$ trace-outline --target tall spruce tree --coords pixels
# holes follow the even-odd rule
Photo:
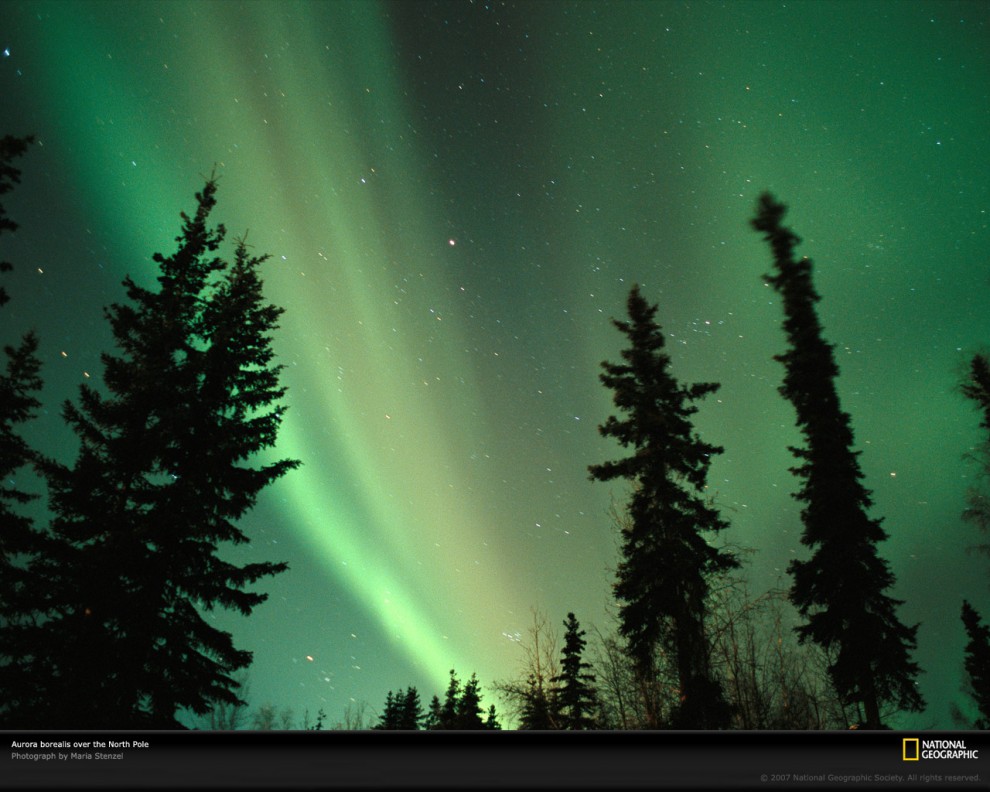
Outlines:
[[[967,634],[968,642],[966,647],[964,664],[969,690],[977,709],[978,716],[972,728],[983,730],[990,729],[990,628],[983,624],[978,612],[965,600],[962,606],[962,620]]]
[[[182,215],[183,227],[173,256],[154,255],[160,270],[157,290],[144,289],[128,277],[124,283],[130,304],[115,304],[105,311],[121,354],[103,354],[105,394],[83,384],[77,406],[67,401],[63,415],[80,439],[79,455],[71,468],[49,460],[44,466],[51,494],[52,530],[59,546],[42,561],[43,574],[58,575],[59,585],[53,589],[48,717],[59,727],[172,728],[181,709],[204,715],[215,703],[238,704],[236,672],[250,665],[251,653],[234,647],[230,634],[213,627],[202,614],[218,606],[247,615],[268,596],[244,588],[287,567],[270,561],[236,566],[217,555],[220,547],[249,541],[235,522],[252,508],[263,488],[299,464],[292,459],[252,467],[251,458],[274,445],[282,417],[280,367],[272,363],[271,337],[282,309],[265,303],[258,268],[266,259],[250,256],[243,241],[238,243],[232,266],[215,254],[225,235],[224,226],[209,227],[208,218],[215,205],[216,181],[212,177],[198,195],[195,216]]]
[[[38,634],[36,593],[45,586],[27,571],[27,561],[43,552],[43,537],[22,509],[39,496],[24,489],[18,481],[18,474],[31,464],[35,455],[21,435],[21,427],[35,416],[40,404],[37,396],[42,387],[37,335],[32,330],[23,335],[17,344],[5,343],[3,349],[6,360],[0,375],[0,718],[8,722],[32,695],[35,670],[32,661],[37,652],[35,648]],[[24,154],[32,141],[31,137],[20,138],[7,135],[0,139],[0,196],[8,193],[20,180],[20,171],[14,163]],[[19,225],[8,216],[4,206],[0,204],[0,235],[12,233]],[[9,302],[9,293],[0,284],[0,307]],[[0,260],[0,273],[12,271],[12,263]]]
[[[916,644],[917,626],[905,627],[895,613],[901,603],[884,593],[895,583],[895,577],[878,553],[877,544],[887,538],[880,521],[866,514],[872,503],[869,491],[864,488],[849,415],[842,411],[834,380],[839,372],[831,346],[824,338],[815,305],[820,299],[812,282],[812,262],[806,257],[797,260],[794,251],[800,239],[781,223],[786,207],[764,193],[752,224],[772,247],[775,274],[764,277],[781,296],[785,315],[784,328],[790,346],[787,352],[774,357],[786,367],[780,393],[794,405],[805,446],[790,449],[800,463],[790,470],[803,482],[794,497],[804,505],[802,543],[813,551],[809,560],[793,560],[788,568],[793,580],[791,599],[806,621],[796,629],[801,641],[811,640],[823,648],[829,658],[829,672],[837,693],[850,705],[860,705],[865,728],[882,728],[881,707],[888,703],[902,710],[919,711],[924,703],[914,681],[919,668],[909,657]]]
[[[984,479],[979,487],[973,487],[966,493],[967,506],[963,513],[965,519],[975,525],[985,534],[990,532],[990,497],[986,490],[986,478],[990,476],[990,358],[982,353],[971,357],[968,374],[961,385],[962,393],[975,403],[981,413],[980,428],[987,434],[973,456],[980,466]],[[983,624],[977,611],[965,600],[962,607],[962,620],[968,639],[964,661],[968,689],[976,705],[979,715],[973,727],[979,729],[990,729],[990,628]],[[986,555],[990,555],[990,543],[986,539],[974,548]]]
[[[707,539],[728,527],[704,494],[711,457],[723,449],[702,441],[694,431],[690,418],[698,409],[693,403],[720,387],[715,382],[682,386],[669,370],[671,360],[664,350],[665,338],[654,318],[658,307],[648,303],[634,285],[627,301],[629,321],[612,320],[615,327],[628,337],[630,346],[621,352],[624,363],[602,362],[601,382],[614,391],[614,405],[625,417],[610,416],[598,431],[634,451],[630,457],[588,467],[592,480],[604,481],[623,477],[633,483],[628,526],[623,527],[623,546],[614,591],[619,603],[620,631],[643,679],[655,677],[659,651],[674,659],[679,679],[680,702],[672,726],[689,729],[725,728],[730,716],[720,687],[711,670],[705,625],[710,576],[739,565],[733,554],[712,545]],[[650,728],[662,726],[659,710],[647,713]]]
[[[986,434],[983,440],[972,456],[979,466],[983,479],[980,485],[972,487],[966,492],[967,505],[962,517],[986,534],[990,533],[990,495],[987,491],[987,480],[990,476],[990,358],[985,354],[975,354],[971,359],[968,374],[961,384],[962,393],[976,404],[981,413],[980,427]],[[974,549],[990,556],[990,540],[986,539]]]
[[[565,632],[561,663],[561,674],[552,680],[558,685],[558,693],[557,697],[562,728],[569,730],[581,730],[594,729],[596,725],[595,713],[597,709],[595,686],[596,677],[589,672],[591,665],[583,660],[583,653],[586,645],[585,634],[572,611],[564,622]]]

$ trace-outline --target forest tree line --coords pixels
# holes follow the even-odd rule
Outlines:
[[[42,382],[37,335],[32,331],[5,345],[0,395],[0,717],[3,728],[179,728],[190,715],[204,728],[328,728],[324,711],[302,721],[268,703],[248,716],[243,678],[253,658],[203,616],[218,606],[248,616],[268,596],[246,588],[288,568],[277,560],[238,566],[220,559],[220,548],[250,541],[237,524],[268,486],[301,464],[292,458],[260,465],[256,455],[275,446],[286,406],[272,343],[282,309],[265,300],[260,272],[267,256],[252,256],[244,238],[235,239],[231,261],[220,255],[227,229],[210,223],[218,186],[212,175],[184,214],[173,254],[153,254],[159,272],[154,289],[123,279],[125,299],[104,309],[117,348],[102,354],[103,388],[85,383],[62,407],[62,417],[79,442],[74,461],[55,460],[24,442],[21,431],[39,410]],[[774,270],[764,278],[780,294],[787,349],[777,356],[784,372],[780,393],[793,407],[803,443],[792,449],[807,557],[790,562],[790,589],[753,596],[747,589],[740,553],[718,542],[728,523],[707,491],[708,467],[722,448],[700,438],[691,422],[700,401],[720,387],[715,381],[684,385],[674,377],[655,306],[634,285],[628,296],[625,319],[612,322],[627,341],[619,362],[603,362],[600,380],[612,393],[615,410],[598,429],[629,454],[588,466],[592,481],[625,480],[631,495],[612,514],[622,549],[613,586],[616,629],[594,632],[593,647],[574,613],[566,614],[562,643],[545,615],[535,611],[520,675],[491,684],[504,709],[483,708],[481,682],[450,670],[448,689],[425,704],[415,686],[389,691],[379,712],[347,711],[338,728],[496,730],[506,717],[521,729],[887,729],[900,713],[924,710],[914,653],[918,626],[902,623],[891,591],[897,579],[877,547],[887,536],[864,486],[849,414],[841,408],[836,385],[839,370],[818,318],[812,261],[795,253],[800,238],[782,223],[786,208],[764,194],[750,223],[769,245]],[[990,630],[973,604],[963,601],[960,616],[968,641],[962,661],[975,717],[957,711],[957,726],[986,729],[990,721]],[[974,456],[983,473],[990,473],[990,358],[976,353],[959,390],[979,408],[985,440]],[[33,141],[6,135],[0,142],[0,196],[20,182],[17,162]],[[46,524],[28,517],[26,506],[41,497],[17,484],[20,470],[35,470],[48,488]],[[976,487],[968,493],[964,517],[985,532],[990,526],[990,495]],[[18,228],[0,204],[0,237]],[[11,298],[0,284],[0,307]]]

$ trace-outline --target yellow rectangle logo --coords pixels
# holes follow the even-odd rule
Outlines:
[[[902,744],[903,760],[906,761],[918,761],[920,757],[920,751],[919,738],[903,738]]]

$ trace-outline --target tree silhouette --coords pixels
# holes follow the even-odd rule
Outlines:
[[[28,146],[32,144],[34,140],[33,136],[21,137],[6,135],[0,139],[0,196],[8,193],[20,182],[21,170],[13,163],[26,153]],[[0,235],[14,231],[19,227],[17,223],[8,217],[4,207],[0,203]],[[0,307],[9,301],[9,295],[4,287],[0,284]],[[0,273],[12,271],[12,264],[6,261],[0,260]]]
[[[423,720],[423,728],[427,730],[434,730],[446,728],[443,724],[443,717],[442,708],[438,696],[434,695],[431,700]]]
[[[487,716],[482,727],[486,730],[501,730],[502,728],[497,715],[496,709],[494,704],[491,704],[487,712]]]
[[[398,729],[399,711],[393,692],[390,689],[387,694],[383,710],[378,724],[372,728],[378,730],[391,730]]]
[[[583,653],[586,646],[585,635],[573,613],[569,612],[564,623],[565,628],[564,647],[562,651],[561,674],[552,680],[558,685],[557,698],[561,724],[564,729],[573,730],[583,730],[596,728],[595,712],[597,708],[594,685],[596,680],[595,676],[588,671],[592,666],[583,660]]]
[[[969,689],[979,715],[972,728],[982,730],[990,729],[990,627],[982,624],[979,613],[965,600],[962,606],[962,620],[967,633],[968,641],[965,651],[964,665]]]
[[[37,655],[36,594],[45,586],[26,570],[26,561],[44,551],[43,538],[37,531],[32,520],[21,512],[22,507],[36,499],[38,495],[27,491],[17,482],[17,473],[32,462],[35,455],[20,434],[20,427],[33,418],[41,405],[37,397],[42,387],[37,335],[33,331],[25,334],[17,345],[4,344],[5,365],[0,374],[0,716],[7,719],[33,695],[33,678],[36,672],[32,660]],[[32,137],[18,138],[7,135],[0,140],[0,195],[7,194],[20,180],[20,171],[13,162],[23,155],[32,141]],[[18,227],[0,203],[0,235],[15,231]],[[0,284],[0,307],[9,302],[9,294]],[[0,260],[0,273],[11,271],[12,264]]]
[[[716,382],[682,386],[669,371],[670,362],[661,328],[653,319],[658,307],[649,305],[634,285],[628,299],[629,321],[613,320],[614,326],[627,336],[631,346],[621,352],[624,364],[602,362],[601,382],[614,391],[614,404],[626,418],[611,416],[598,429],[603,436],[616,438],[622,446],[634,448],[631,457],[588,467],[592,480],[604,481],[625,477],[634,485],[629,507],[630,523],[623,532],[623,547],[614,590],[620,605],[620,630],[644,680],[655,676],[658,649],[676,658],[680,701],[673,724],[680,728],[724,728],[729,716],[719,685],[711,676],[705,620],[709,576],[737,565],[733,555],[710,544],[704,534],[721,532],[728,525],[703,496],[711,457],[723,449],[704,442],[694,432],[690,417],[697,411],[694,402],[718,389]],[[649,713],[650,728],[660,726],[660,713]]]
[[[445,729],[454,729],[458,728],[457,722],[458,718],[459,703],[461,694],[461,684],[453,668],[450,673],[448,686],[444,698],[443,706],[441,710],[441,720],[440,725],[436,728]]]
[[[399,720],[399,728],[405,730],[414,730],[418,729],[423,718],[424,714],[422,709],[421,700],[418,691],[414,686],[408,687],[402,700],[402,709],[401,716]]]
[[[326,718],[326,714],[322,706],[317,713],[315,721],[311,724],[309,718],[308,709],[304,714],[304,718],[303,729],[309,731],[322,731],[324,728],[324,722]]]
[[[793,580],[791,599],[807,622],[797,628],[801,640],[811,639],[830,654],[829,673],[839,695],[847,702],[861,704],[866,728],[882,728],[880,704],[890,702],[900,709],[920,710],[924,703],[914,681],[919,668],[909,657],[915,646],[917,626],[908,628],[897,619],[896,607],[902,603],[885,595],[896,579],[877,551],[877,544],[888,537],[879,520],[866,515],[872,501],[863,484],[849,416],[841,409],[834,381],[838,373],[832,346],[824,340],[815,305],[820,299],[812,283],[812,263],[807,257],[795,259],[794,249],[801,239],[780,223],[787,208],[767,194],[762,195],[752,226],[763,234],[773,253],[775,273],[764,278],[781,295],[785,314],[784,329],[790,345],[788,351],[774,357],[786,367],[780,393],[794,405],[806,446],[790,449],[800,464],[791,470],[803,483],[794,497],[804,504],[802,543],[814,552],[808,561],[793,560],[788,568]]]
[[[432,730],[491,730],[500,728],[494,706],[490,707],[486,719],[482,719],[480,684],[475,673],[462,685],[456,674],[455,670],[451,669],[449,682],[442,705],[436,694],[432,699],[422,722],[425,729]]]
[[[50,691],[47,717],[60,727],[174,728],[178,709],[204,715],[216,703],[239,704],[235,672],[250,665],[251,653],[235,648],[229,633],[217,630],[201,614],[218,606],[247,615],[268,596],[244,588],[287,568],[285,564],[265,562],[237,566],[218,556],[220,546],[249,542],[235,522],[252,508],[260,491],[299,463],[290,459],[253,467],[246,464],[256,453],[273,446],[282,417],[280,367],[272,364],[271,337],[282,310],[265,302],[258,269],[265,259],[249,255],[243,239],[237,245],[233,265],[215,255],[226,233],[222,224],[211,229],[207,220],[215,205],[216,181],[211,177],[198,195],[195,216],[183,214],[177,252],[170,256],[154,255],[160,271],[157,290],[146,289],[128,277],[123,281],[130,303],[111,305],[106,311],[120,354],[103,354],[106,395],[87,385],[81,387],[78,406],[67,401],[63,415],[80,440],[79,456],[71,467],[46,459],[56,546],[41,562],[41,572],[59,579],[52,596]]]
[[[455,723],[454,728],[462,730],[477,730],[485,728],[485,723],[482,717],[479,683],[474,673],[465,684],[456,708]]]
[[[551,687],[548,691],[532,673],[527,678],[525,688],[522,692],[522,698],[519,727],[520,730],[550,730],[557,729],[557,712],[556,689]]]
[[[418,730],[424,717],[419,694],[415,687],[408,687],[404,693],[400,692],[394,693],[390,690],[387,695],[384,709],[377,724],[373,728],[377,730]]]
[[[966,494],[967,506],[963,514],[964,519],[975,525],[985,534],[990,532],[990,498],[986,490],[986,478],[990,476],[990,358],[985,354],[975,354],[971,360],[967,376],[961,384],[962,393],[976,404],[981,413],[980,427],[988,434],[972,457],[979,463],[984,480],[982,487],[971,487]],[[975,548],[986,555],[990,555],[990,542],[985,541]]]
[[[984,354],[975,354],[971,360],[968,379],[962,383],[963,394],[975,402],[982,412],[980,427],[990,432],[990,359]]]

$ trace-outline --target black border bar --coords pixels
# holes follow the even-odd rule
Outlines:
[[[990,740],[987,732],[961,731],[735,732],[346,732],[207,732],[1,731],[6,746],[0,764],[0,789],[314,789],[727,789],[789,790],[852,789],[947,789],[990,790]]]

